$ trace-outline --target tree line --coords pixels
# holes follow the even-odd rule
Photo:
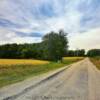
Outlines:
[[[60,31],[56,33],[57,32],[51,32],[47,34],[42,38],[42,42],[40,43],[23,44],[19,44],[13,43],[15,44],[9,44],[1,45],[0,48],[0,58],[16,58],[16,59],[18,58],[23,59],[21,58],[26,58],[41,59],[55,61],[62,60],[62,58],[66,53],[66,52],[68,49],[68,43],[67,34],[62,30],[60,30]]]
[[[26,44],[28,43],[22,44],[15,44],[17,43],[10,44],[0,45],[0,58],[21,59],[40,59],[54,61],[62,60],[62,57],[67,56],[86,56],[85,51],[84,49],[76,50],[68,50],[68,42],[67,33],[66,33],[62,30],[58,31],[60,32],[51,32],[47,34],[43,37],[41,42],[39,43],[34,43]],[[87,52],[87,56],[100,56],[100,49],[92,49],[94,50],[90,50]]]
[[[92,49],[87,52],[87,56],[93,57],[98,56],[100,56],[100,49]]]
[[[76,56],[80,57],[81,56],[85,56],[85,50],[83,49],[80,49],[76,50],[69,50],[66,52],[66,56],[68,56],[72,57]]]

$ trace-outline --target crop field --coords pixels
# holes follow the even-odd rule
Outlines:
[[[30,77],[31,77],[45,73],[49,71],[54,70],[58,68],[60,68],[72,63],[83,59],[83,57],[64,57],[63,60],[62,64],[61,62],[53,62],[38,60],[33,60],[19,59],[21,60],[15,59],[0,59],[0,87],[2,87],[6,85],[18,82]]]
[[[50,63],[48,61],[38,60],[34,60],[20,59],[21,60],[17,59],[0,59],[0,65],[38,65]]]

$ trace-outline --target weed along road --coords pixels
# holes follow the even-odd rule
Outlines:
[[[36,79],[25,82],[19,83],[14,86],[15,85],[8,87],[2,88],[0,91],[0,100],[100,100],[100,73],[98,69],[92,64],[88,58],[87,58],[83,60],[73,64],[68,67],[62,69],[56,72],[51,75],[47,75],[49,76],[47,77],[42,76]],[[10,92],[7,92],[8,91]]]

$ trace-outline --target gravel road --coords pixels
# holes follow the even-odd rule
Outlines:
[[[16,88],[13,86],[11,86],[11,88],[2,88],[0,91],[0,95],[1,99],[0,100],[100,100],[100,71],[96,69],[96,67],[90,62],[88,58],[87,58],[83,60],[73,64],[68,68],[66,67],[62,69],[61,70],[56,72],[48,77],[47,77],[43,79],[43,75],[42,77],[38,79],[39,78],[29,81],[29,84],[27,81],[27,88],[21,89],[23,87],[20,87],[25,85],[24,83],[26,82],[20,83],[22,85],[16,85],[17,88]],[[11,95],[6,95],[8,90],[10,92],[12,91],[9,89],[12,89],[15,93],[16,94],[11,93],[7,93]],[[35,83],[33,82],[37,80],[37,83]],[[20,90],[20,92],[16,92],[16,91]],[[39,80],[41,81],[38,81]],[[33,84],[35,85],[32,85]]]

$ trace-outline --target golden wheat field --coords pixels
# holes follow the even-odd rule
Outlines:
[[[0,59],[0,65],[36,65],[45,64],[49,63],[49,61],[39,60],[32,60],[28,59],[30,60],[26,59]]]

